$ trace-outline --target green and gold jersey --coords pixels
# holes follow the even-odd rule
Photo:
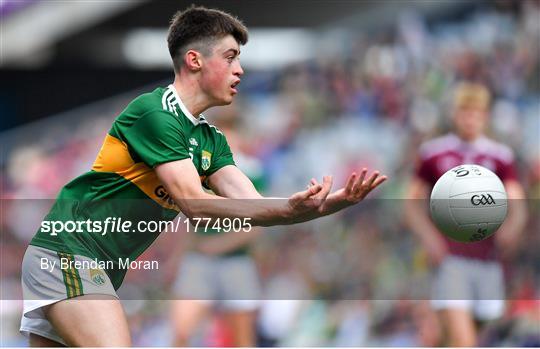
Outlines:
[[[172,161],[191,158],[203,183],[210,174],[227,165],[234,165],[233,157],[224,135],[215,127],[207,122],[202,115],[198,119],[192,116],[182,102],[173,86],[169,84],[168,88],[160,88],[135,98],[115,120],[103,143],[91,170],[65,185],[60,192],[53,206],[44,221],[76,222],[95,221],[105,222],[109,218],[133,222],[129,232],[111,232],[104,234],[84,230],[88,225],[81,225],[84,231],[51,233],[41,227],[32,240],[31,244],[60,252],[81,255],[103,261],[116,263],[115,268],[107,271],[116,290],[121,284],[127,270],[119,268],[118,261],[127,258],[133,261],[148,248],[160,233],[140,232],[137,228],[140,221],[157,221],[172,220],[180,211],[160,182],[154,170],[157,165]]]

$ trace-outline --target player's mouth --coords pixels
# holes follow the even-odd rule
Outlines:
[[[236,86],[240,83],[240,80],[238,80],[236,81],[230,85],[231,89],[234,94],[238,93],[237,92]]]

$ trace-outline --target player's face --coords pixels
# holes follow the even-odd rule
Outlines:
[[[457,108],[454,112],[454,120],[456,131],[460,137],[466,140],[471,141],[482,135],[484,131],[486,125],[488,114],[485,110],[477,108],[465,107]]]
[[[204,58],[203,68],[201,74],[200,86],[210,99],[213,105],[225,105],[230,104],[237,93],[237,86],[240,82],[240,79],[243,74],[239,59],[240,49],[238,44],[233,37],[229,35],[218,41],[214,46],[210,55]]]

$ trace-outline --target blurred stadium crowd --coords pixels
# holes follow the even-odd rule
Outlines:
[[[311,177],[333,174],[338,187],[352,168],[379,168],[392,179],[363,207],[311,224],[272,228],[254,244],[252,253],[258,264],[265,292],[257,321],[261,345],[300,346],[384,346],[435,345],[440,335],[425,292],[429,285],[429,269],[424,254],[402,222],[403,191],[414,166],[417,147],[423,140],[449,130],[448,103],[450,88],[461,79],[485,82],[494,94],[491,135],[511,146],[515,151],[522,181],[529,195],[530,220],[519,254],[507,261],[508,301],[506,315],[483,332],[483,345],[540,345],[540,223],[538,214],[540,187],[540,2],[527,0],[514,7],[477,12],[455,21],[429,23],[414,13],[402,15],[392,30],[368,35],[357,33],[330,59],[316,59],[278,71],[248,71],[241,85],[241,93],[233,106],[212,110],[208,118],[228,132],[236,151],[256,159],[250,163],[251,171],[260,171],[267,182],[267,195],[282,196],[305,187]],[[37,134],[20,136],[36,138],[36,142],[13,148],[2,168],[1,177],[3,203],[1,224],[2,338],[3,345],[24,345],[25,341],[17,332],[21,308],[19,283],[20,260],[44,213],[32,203],[9,199],[52,199],[64,183],[89,169],[115,114],[135,95],[130,93],[49,121]],[[127,287],[138,291],[141,299],[125,301],[135,345],[168,345],[170,341],[166,291],[151,286],[148,277],[129,273]],[[229,342],[217,316],[199,335],[193,344],[219,346]],[[165,260],[174,236],[162,236],[143,258]],[[63,120],[78,118],[77,127]],[[165,270],[160,277],[172,274]]]

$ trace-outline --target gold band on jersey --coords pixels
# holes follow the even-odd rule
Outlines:
[[[74,256],[70,254],[57,252],[61,262],[60,267],[63,277],[66,288],[67,297],[70,298],[83,295],[83,290],[82,281],[80,277],[79,273],[77,269],[73,267]],[[68,264],[68,268],[62,268],[62,259],[67,260]]]
[[[179,207],[170,200],[164,200],[163,197],[158,196],[156,192],[162,185],[154,170],[150,168],[143,162],[135,163],[130,154],[126,143],[111,135],[107,134],[102,146],[94,163],[92,169],[97,172],[113,172],[123,177],[136,186],[148,196],[164,208],[171,209],[179,211]]]

